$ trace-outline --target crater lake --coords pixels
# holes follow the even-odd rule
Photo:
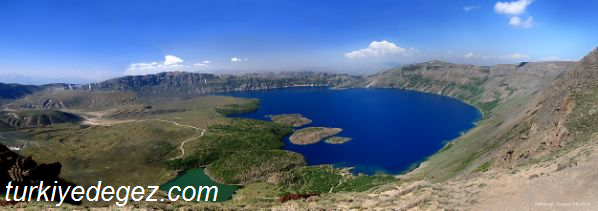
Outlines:
[[[338,167],[354,167],[353,172],[370,174],[380,172],[396,174],[408,170],[429,156],[440,150],[447,142],[456,138],[462,133],[473,127],[482,115],[476,108],[457,99],[439,95],[395,89],[356,88],[339,90],[322,87],[300,87],[255,91],[231,92],[224,95],[247,98],[256,98],[260,100],[260,108],[256,111],[239,115],[235,117],[260,119],[270,121],[269,115],[298,113],[312,120],[312,123],[301,127],[334,127],[344,129],[337,135],[352,138],[351,141],[341,144],[330,144],[323,141],[308,145],[296,145],[289,142],[288,135],[285,139],[285,149],[303,154],[309,165],[332,164]]]

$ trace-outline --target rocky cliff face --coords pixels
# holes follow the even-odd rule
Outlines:
[[[307,72],[293,73],[281,73],[277,74],[269,73],[256,74],[234,75],[218,75],[197,73],[181,72],[167,72],[142,76],[129,76],[113,79],[98,83],[83,85],[78,89],[97,90],[128,90],[137,92],[145,95],[174,94],[204,94],[225,92],[232,91],[257,90],[301,86],[339,86],[361,79],[359,77],[342,74],[318,73]]]
[[[37,92],[20,99],[14,100],[4,105],[4,107],[12,110],[35,109],[46,109],[50,110],[57,109],[107,109],[119,105],[130,104],[136,101],[138,96],[136,93],[125,91],[88,91],[80,90],[60,89],[58,90],[50,90]]]

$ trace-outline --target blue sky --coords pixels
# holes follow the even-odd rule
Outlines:
[[[49,0],[45,1],[1,0],[0,5],[0,82],[38,83],[55,82],[90,82],[125,75],[177,70],[222,73],[311,70],[356,73],[371,73],[396,65],[438,59],[452,62],[484,65],[500,63],[547,60],[577,60],[598,45],[598,0],[506,0],[502,1],[444,0],[419,0],[415,1],[381,0],[358,1],[344,0],[241,0],[185,1],[175,0],[153,1],[98,0],[80,1]]]

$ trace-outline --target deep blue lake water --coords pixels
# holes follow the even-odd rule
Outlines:
[[[225,95],[240,97],[260,99],[260,107],[258,111],[240,115],[240,117],[270,120],[266,115],[274,114],[299,113],[314,121],[305,127],[315,126],[338,127],[344,129],[338,136],[345,136],[353,139],[349,142],[342,144],[330,144],[322,142],[310,145],[294,145],[285,137],[285,149],[303,154],[309,165],[326,164],[332,164],[342,167],[355,167],[353,172],[370,174],[376,172],[401,173],[441,149],[445,143],[459,136],[463,132],[473,127],[475,122],[481,118],[481,113],[474,107],[452,98],[431,94],[394,89],[356,89],[334,90],[322,87],[302,87],[256,91],[234,92]]]

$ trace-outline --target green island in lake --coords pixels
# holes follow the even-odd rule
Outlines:
[[[316,143],[327,137],[333,136],[341,132],[343,130],[340,128],[318,127],[309,127],[301,129],[294,132],[289,138],[291,143],[299,145],[304,145]]]
[[[279,115],[268,115],[269,118],[274,122],[281,124],[288,125],[294,127],[300,127],[311,123],[313,121],[305,117],[300,114],[281,114]]]

